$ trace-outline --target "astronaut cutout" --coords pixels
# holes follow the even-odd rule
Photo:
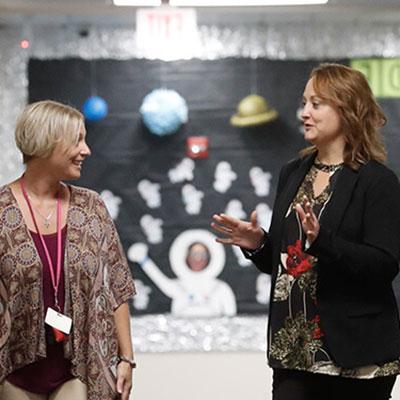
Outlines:
[[[185,181],[192,181],[194,177],[194,176],[193,172],[195,168],[195,162],[191,159],[186,157],[177,165],[173,168],[168,171],[168,175],[171,182],[172,183],[177,183]]]
[[[241,201],[237,199],[233,199],[229,201],[229,202],[225,210],[225,214],[240,219],[246,219],[246,214],[243,209],[243,205]],[[244,256],[239,246],[230,246],[233,252],[237,259],[238,263],[240,267],[248,267],[252,265],[252,261],[244,257]]]
[[[236,314],[236,301],[234,293],[228,284],[216,278],[224,268],[225,260],[225,252],[223,246],[215,241],[215,236],[206,230],[195,229],[185,231],[178,235],[172,244],[169,253],[170,266],[178,278],[174,279],[167,278],[148,256],[148,246],[143,243],[132,244],[127,253],[129,260],[140,264],[144,271],[148,275],[164,294],[172,299],[171,310],[172,315],[183,317],[203,317],[232,316]]]
[[[214,173],[215,179],[213,185],[215,190],[221,193],[226,193],[231,186],[233,181],[237,179],[237,175],[232,169],[231,164],[225,161],[220,161],[216,167],[215,174]]]
[[[259,167],[252,167],[249,172],[250,179],[253,186],[255,190],[256,195],[261,197],[268,196],[270,191],[271,182],[272,174],[269,172],[265,172]]]
[[[186,212],[191,215],[196,215],[200,213],[201,208],[202,204],[202,200],[204,196],[204,194],[202,191],[198,190],[191,184],[187,184],[182,187],[182,200],[185,206]]]
[[[160,185],[159,183],[153,183],[147,179],[143,179],[138,183],[137,187],[140,195],[145,200],[146,204],[149,208],[157,208],[161,206],[161,202]]]
[[[155,218],[148,214],[146,214],[141,217],[140,221],[140,225],[143,231],[146,236],[148,242],[152,244],[157,244],[162,242],[163,238],[163,232],[162,228],[163,222],[160,218]]]
[[[120,208],[121,203],[122,201],[120,197],[114,195],[111,191],[107,190],[103,190],[100,194],[100,195],[103,200],[110,215],[113,220],[116,220],[119,214]]]
[[[137,294],[134,298],[133,301],[133,305],[135,309],[140,310],[146,310],[148,306],[150,299],[150,294],[152,290],[149,286],[145,285],[141,280],[135,279],[135,284],[137,292]]]
[[[266,305],[270,304],[269,303],[270,294],[271,286],[271,280],[270,275],[269,275],[262,273],[257,277],[256,284],[256,301],[261,304]]]

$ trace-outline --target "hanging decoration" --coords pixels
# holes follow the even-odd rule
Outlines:
[[[108,112],[108,105],[106,101],[101,97],[97,95],[96,78],[97,73],[96,68],[96,64],[95,60],[91,60],[90,65],[90,90],[91,96],[87,98],[85,102],[82,107],[82,111],[85,117],[88,121],[96,122],[101,120],[107,116]]]
[[[247,127],[256,126],[268,123],[274,120],[278,117],[278,112],[274,109],[269,107],[267,101],[261,96],[252,94],[252,95],[247,96],[240,101],[237,108],[237,113],[232,116],[230,120],[231,125],[238,127]]]
[[[278,116],[277,111],[268,107],[268,104],[264,97],[258,94],[259,78],[258,63],[256,59],[252,59],[250,64],[249,81],[249,90],[252,94],[247,96],[240,101],[237,107],[237,113],[231,117],[230,121],[231,125],[238,127],[249,127],[261,125],[275,120]]]
[[[163,136],[175,133],[182,125],[188,121],[188,108],[186,102],[183,97],[173,90],[163,89],[156,89],[146,95],[140,108],[140,113],[144,123],[151,133],[158,136]]]
[[[108,105],[106,101],[102,97],[96,96],[90,96],[85,102],[82,109],[84,115],[87,120],[92,121],[98,121],[106,117],[108,113]]]

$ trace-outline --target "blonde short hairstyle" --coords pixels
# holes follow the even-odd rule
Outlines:
[[[18,118],[15,133],[15,138],[17,146],[22,153],[24,164],[33,158],[46,158],[50,156],[57,143],[63,142],[67,145],[72,145],[78,142],[81,125],[84,123],[84,117],[79,111],[72,107],[61,103],[49,100],[45,100],[30,104],[25,108]]]

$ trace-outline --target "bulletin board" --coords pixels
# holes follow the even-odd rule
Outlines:
[[[87,122],[87,140],[93,155],[84,163],[82,176],[77,184],[96,190],[101,194],[114,219],[138,287],[138,293],[131,306],[131,312],[137,315],[169,313],[178,317],[206,317],[265,314],[268,310],[269,278],[249,263],[238,249],[216,245],[210,225],[212,214],[223,212],[246,220],[256,208],[261,225],[268,229],[280,167],[305,147],[298,113],[304,86],[311,70],[321,60],[299,61],[236,58],[210,61],[198,60],[168,62],[135,59],[127,60],[85,60],[71,59],[51,60],[30,59],[28,68],[29,102],[50,98],[80,108],[87,97],[96,94],[106,99],[109,108],[107,117],[97,122]],[[162,137],[151,134],[143,123],[139,110],[145,96],[157,87],[175,90],[186,100],[190,119],[174,134]],[[251,92],[263,96],[279,115],[278,119],[256,127],[233,127],[229,122],[240,101]],[[379,98],[389,121],[384,132],[389,151],[389,165],[400,174],[399,145],[400,101],[396,96]],[[187,155],[187,139],[196,136],[208,137],[208,156],[198,160]],[[209,263],[200,273],[188,267],[189,247],[199,242]],[[151,265],[150,269],[142,265],[144,253]]]

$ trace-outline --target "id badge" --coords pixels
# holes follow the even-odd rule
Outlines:
[[[68,335],[69,335],[70,331],[71,331],[72,319],[67,316],[60,313],[49,307],[48,307],[45,319],[45,323],[52,327],[57,329]]]

